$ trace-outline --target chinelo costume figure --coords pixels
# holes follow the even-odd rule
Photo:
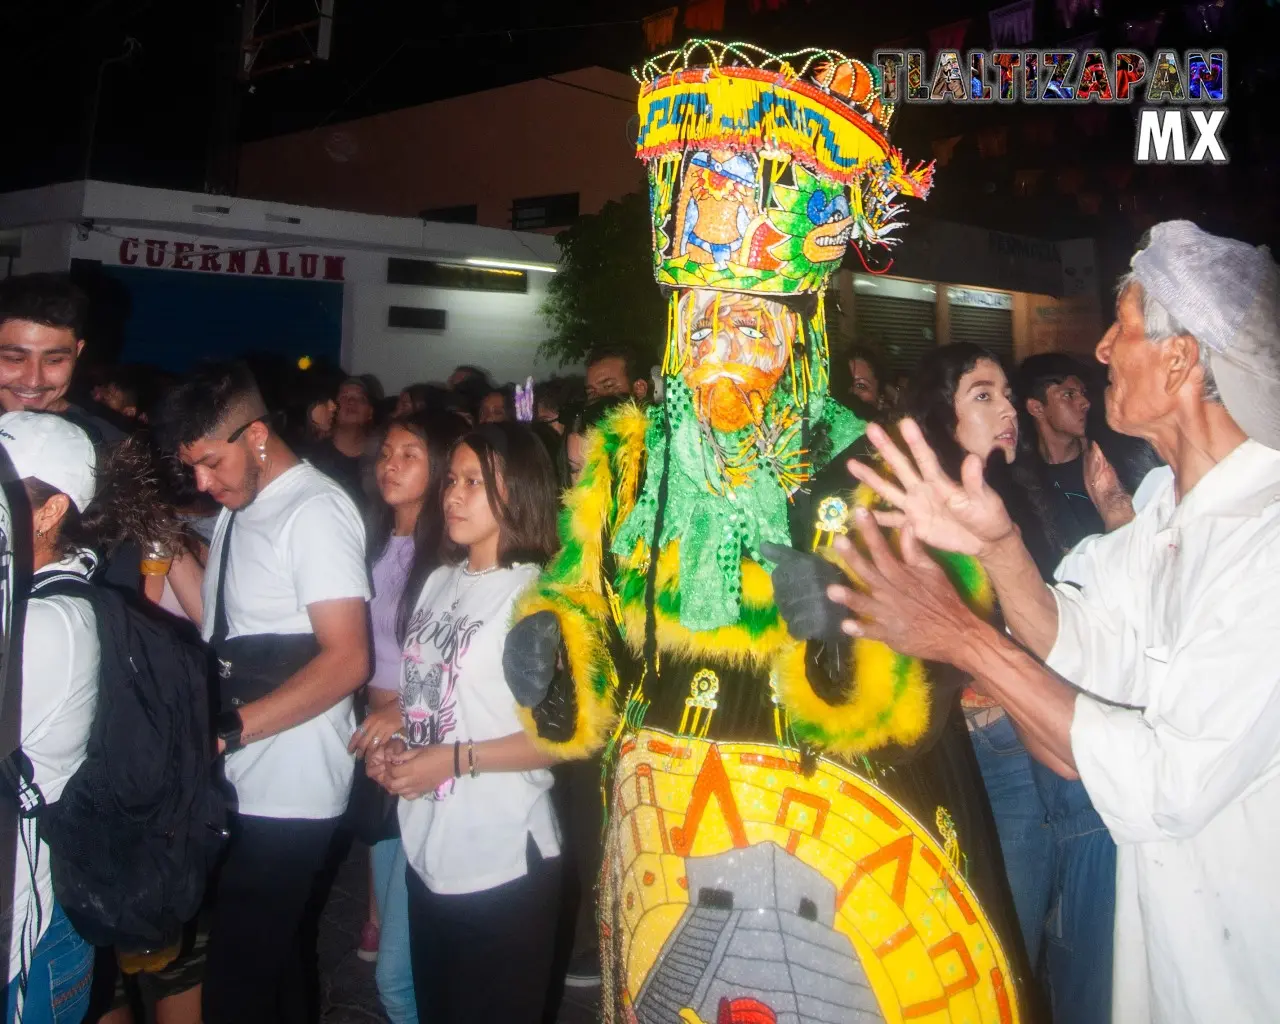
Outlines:
[[[670,296],[662,405],[621,407],[589,438],[585,467],[561,517],[562,550],[518,606],[503,665],[532,737],[561,758],[603,755],[608,812],[600,898],[605,1020],[697,1024],[898,1021],[1012,1022],[1021,1020],[1021,965],[1003,939],[1017,934],[982,781],[958,710],[958,685],[877,644],[844,638],[824,587],[839,571],[815,551],[846,529],[854,494],[809,495],[806,485],[823,464],[862,434],[863,424],[829,397],[823,289],[851,243],[865,252],[891,245],[899,196],[926,197],[933,167],[908,168],[885,136],[893,109],[880,102],[876,70],[837,53],[811,50],[776,57],[750,46],[694,42],[641,68],[637,154],[648,165],[656,278]],[[990,606],[989,587],[974,563],[952,558],[947,565],[973,603]]]

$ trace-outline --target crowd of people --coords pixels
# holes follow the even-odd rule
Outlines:
[[[652,401],[655,381],[623,351],[593,353],[584,375],[536,384],[533,420],[521,422],[513,394],[473,366],[387,398],[372,377],[319,381],[294,409],[275,408],[244,364],[213,364],[173,380],[107,369],[73,398],[87,315],[84,296],[63,276],[33,275],[0,281],[0,441],[25,494],[32,561],[23,634],[21,747],[50,802],[85,761],[105,657],[89,600],[41,591],[43,579],[70,574],[126,590],[202,640],[217,660],[210,739],[230,798],[229,835],[200,910],[166,958],[130,972],[127,949],[93,952],[63,914],[48,852],[19,862],[8,990],[8,1019],[129,1021],[143,998],[162,1023],[315,1020],[315,928],[337,845],[352,832],[369,845],[372,903],[360,944],[391,1021],[541,1021],[560,983],[591,985],[599,979],[593,879],[600,865],[600,768],[593,761],[556,763],[525,734],[501,659],[516,600],[556,552],[559,505],[581,471],[592,426],[619,403]],[[1062,353],[1035,354],[1014,369],[979,344],[944,343],[892,382],[875,347],[855,345],[833,357],[833,393],[873,426],[827,472],[854,473],[881,495],[880,522],[903,529],[899,549],[890,549],[867,514],[857,520],[862,544],[837,543],[860,588],[835,587],[829,599],[852,611],[846,629],[962,673],[958,699],[982,776],[1025,951],[1055,1023],[1214,1019],[1215,1006],[1246,1006],[1259,1021],[1277,1004],[1266,964],[1271,783],[1278,757],[1268,567],[1279,441],[1275,264],[1240,243],[1171,227],[1137,257],[1098,355],[1111,377],[1103,422],[1099,365]],[[994,620],[980,622],[919,545],[978,557],[995,590]]]

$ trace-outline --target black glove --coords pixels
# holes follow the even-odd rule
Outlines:
[[[848,611],[827,597],[827,588],[834,584],[849,585],[849,580],[835,565],[820,556],[765,542],[761,547],[762,554],[776,565],[772,573],[775,601],[789,631],[795,639],[828,642],[844,637],[840,625],[849,615]]]
[[[852,672],[852,640],[841,629],[843,621],[849,617],[848,610],[827,597],[827,588],[834,584],[849,585],[849,581],[839,568],[821,556],[769,543],[761,544],[761,553],[776,565],[772,575],[776,603],[788,630],[795,639],[809,641],[810,660],[820,672],[808,672],[810,682],[820,697],[832,704],[841,703],[849,698]]]
[[[535,708],[545,699],[556,669],[561,641],[561,632],[556,614],[550,611],[539,611],[519,621],[508,632],[503,653],[503,668],[507,684],[518,704],[526,708]]]

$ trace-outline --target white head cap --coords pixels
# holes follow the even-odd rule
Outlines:
[[[1267,248],[1207,233],[1190,221],[1167,221],[1152,227],[1149,244],[1131,259],[1134,275],[1148,295],[1157,300],[1208,352],[1208,361],[1227,411],[1248,436],[1272,449],[1280,449],[1280,271]]]
[[[79,512],[83,512],[94,497],[96,486],[96,451],[88,435],[79,427],[57,414],[31,411],[20,411],[0,415],[0,445],[4,448],[20,479],[37,478],[67,496]]]

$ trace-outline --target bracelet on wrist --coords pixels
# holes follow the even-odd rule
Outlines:
[[[460,762],[460,740],[455,740],[453,756],[453,776],[456,780],[461,775]]]
[[[478,764],[475,755],[474,745],[472,741],[468,741],[468,769],[470,777],[474,779],[478,776]]]

